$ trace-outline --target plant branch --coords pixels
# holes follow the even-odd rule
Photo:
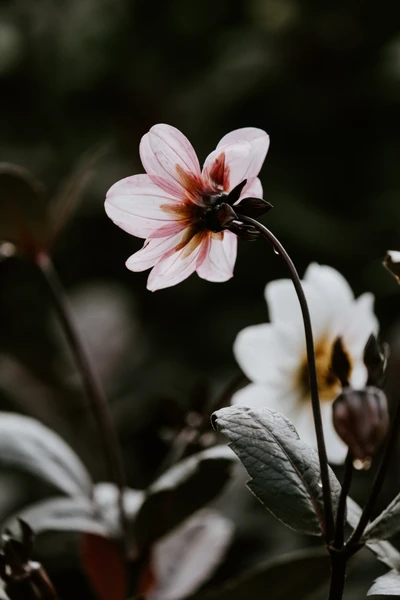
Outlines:
[[[353,470],[353,459],[352,454],[348,451],[345,462],[345,468],[341,492],[339,500],[336,522],[334,544],[334,548],[338,550],[343,547],[344,539],[344,531],[346,515],[346,502],[352,480]]]
[[[333,540],[334,530],[334,525],[328,463],[323,430],[320,405],[312,328],[310,314],[301,281],[293,262],[283,246],[275,236],[263,225],[251,217],[241,216],[240,220],[251,225],[258,230],[261,234],[272,246],[276,252],[283,260],[287,267],[299,301],[303,318],[306,342],[308,364],[313,415],[316,434],[320,467],[324,506],[326,534],[328,544]]]
[[[331,562],[331,579],[328,600],[342,600],[344,589],[346,573],[347,561],[347,557],[341,553],[334,550],[332,550],[330,554]]]
[[[102,385],[92,364],[90,357],[77,329],[66,295],[50,257],[46,254],[42,253],[36,257],[36,263],[46,279],[56,310],[71,348],[84,385],[87,397],[90,403],[90,408],[96,423],[108,468],[110,480],[116,483],[119,490],[119,512],[121,528],[126,542],[127,536],[127,524],[123,501],[123,493],[125,485],[125,474],[117,435],[108,404]]]

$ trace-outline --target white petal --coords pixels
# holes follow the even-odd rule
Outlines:
[[[267,408],[284,414],[285,403],[283,398],[278,395],[275,390],[269,388],[258,384],[249,384],[234,394],[231,401],[232,405],[243,406],[247,406],[255,409],[262,408]]]
[[[113,185],[107,193],[105,208],[107,215],[121,228],[131,234],[142,238],[146,238],[155,231],[169,223],[176,221],[176,214],[166,211],[162,207],[168,205],[179,206],[176,200],[152,182],[151,178],[147,175],[136,175],[124,179]]]
[[[296,329],[298,335],[304,335],[303,321],[298,299],[292,281],[286,280],[276,280],[267,284],[265,292],[270,318],[273,323],[284,323],[291,326]],[[303,282],[303,287],[310,313],[314,338],[315,342],[329,334],[332,326],[332,312],[319,291],[308,282]]]
[[[132,255],[126,262],[127,268],[133,271],[144,271],[154,266],[162,256],[177,247],[182,240],[183,232],[176,233],[177,234],[162,238],[149,239],[145,243],[141,250]]]
[[[315,263],[311,263],[307,269],[304,276],[304,280],[313,285],[330,304],[338,310],[349,306],[354,299],[354,295],[346,279],[336,270],[332,267]]]
[[[216,185],[228,192],[245,179],[248,178],[254,178],[258,173],[258,171],[253,174],[246,175],[252,160],[252,152],[251,145],[246,142],[242,142],[221,147],[215,150],[206,158],[203,169],[203,179],[210,182],[212,186]]]
[[[262,324],[248,327],[241,331],[236,338],[233,348],[236,360],[247,377],[254,382],[266,384],[285,389],[294,385],[296,371],[301,359],[301,352],[299,352],[298,344],[290,329],[272,324]]]
[[[229,280],[233,275],[233,271],[236,259],[237,251],[237,236],[229,231],[225,231],[220,234],[212,234],[208,236],[208,246],[203,261],[197,269],[198,275],[203,279],[214,282],[223,282]]]
[[[345,347],[347,348],[354,359],[361,358],[363,354],[365,346],[369,338],[372,333],[377,334],[379,327],[377,319],[373,313],[374,296],[369,293],[365,293],[358,298],[352,305],[346,314],[343,320],[341,333]]]
[[[179,250],[172,250],[163,256],[161,258],[153,268],[148,278],[147,287],[150,291],[154,291],[175,285],[179,283],[191,275],[197,268],[199,256],[204,250],[204,242],[200,242],[189,254],[186,246]]]
[[[346,445],[338,436],[334,428],[332,418],[332,403],[323,403],[321,405],[321,413],[324,431],[328,459],[331,464],[341,464],[344,462],[348,449]]]
[[[257,177],[248,180],[241,193],[240,198],[252,197],[259,198],[263,198],[263,190],[260,179]]]
[[[250,127],[235,130],[224,136],[220,141],[217,147],[218,148],[226,145],[243,141],[250,143],[252,150],[252,159],[251,170],[254,171],[254,176],[258,175],[267,154],[270,142],[268,134],[261,129]]]
[[[186,191],[185,182],[183,182],[179,169],[185,174],[195,178],[200,178],[200,166],[195,151],[187,138],[177,129],[165,124],[158,124],[150,129],[150,131],[142,137],[140,144],[140,155],[144,168],[153,181],[163,189],[178,198],[184,196]]]

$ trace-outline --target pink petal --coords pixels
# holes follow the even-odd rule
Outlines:
[[[234,188],[235,186],[246,178],[249,165],[252,159],[252,150],[251,146],[247,141],[235,144],[231,144],[215,150],[206,158],[203,169],[203,178],[213,186],[217,186],[227,192]],[[255,177],[258,172],[251,177]]]
[[[185,195],[187,184],[185,180],[185,175],[193,179],[199,179],[201,174],[198,158],[192,146],[188,140],[177,128],[164,124],[159,124],[152,127],[149,132],[142,137],[139,150],[142,163],[147,173],[155,183],[167,192],[179,198]]]
[[[258,175],[259,171],[260,171],[268,151],[270,141],[267,133],[261,129],[250,127],[235,130],[229,133],[222,138],[217,146],[218,149],[224,146],[245,141],[251,144],[252,150],[252,160],[251,167],[248,172],[247,179]]]
[[[148,175],[137,175],[123,179],[113,185],[107,193],[105,208],[107,214],[114,223],[129,233],[138,237],[145,238],[155,231],[168,225],[174,225],[177,221],[177,216],[172,212],[166,211],[161,207],[166,205],[179,206],[179,201],[154,184]],[[166,237],[167,233],[164,233],[162,237]]]
[[[180,251],[172,250],[162,257],[152,270],[148,278],[147,287],[150,291],[154,291],[175,285],[179,283],[191,275],[196,269],[198,262],[198,258],[203,250],[203,246],[206,241],[205,236],[201,242],[189,253],[186,245]]]
[[[214,282],[221,282],[229,280],[233,275],[233,271],[237,253],[237,236],[229,231],[225,231],[220,233],[212,234],[208,235],[208,243],[203,260],[197,270],[198,275],[203,279]]]
[[[143,271],[152,267],[160,260],[163,255],[176,248],[182,240],[184,235],[184,230],[176,234],[162,238],[150,239],[146,241],[142,249],[131,256],[126,262],[127,268],[133,271]]]
[[[255,176],[255,178],[248,180],[241,193],[240,198],[252,197],[257,198],[263,198],[263,189],[259,178]]]

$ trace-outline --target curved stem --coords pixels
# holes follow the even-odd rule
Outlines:
[[[371,517],[377,499],[382,487],[393,451],[396,439],[400,426],[400,401],[397,405],[395,415],[393,419],[380,464],[377,473],[375,477],[370,496],[364,508],[358,524],[352,535],[350,537],[347,544],[349,547],[358,544],[367,525]]]
[[[328,464],[322,422],[320,405],[313,338],[310,314],[301,281],[293,262],[283,246],[275,236],[263,225],[253,218],[240,215],[240,220],[251,225],[257,229],[266,240],[270,243],[286,264],[299,301],[303,318],[306,342],[311,398],[315,430],[316,434],[321,476],[324,506],[326,534],[326,538],[329,544],[333,539],[334,526]]]
[[[352,480],[353,470],[353,458],[349,450],[345,461],[345,466],[344,475],[337,513],[335,533],[334,544],[333,543],[335,549],[340,549],[343,547],[344,539],[344,532],[346,513],[346,502]]]
[[[108,467],[110,480],[115,482],[119,490],[118,504],[121,528],[126,540],[127,530],[127,524],[123,501],[123,493],[125,485],[125,474],[116,431],[113,422],[106,396],[88,353],[77,329],[66,295],[50,257],[43,253],[36,257],[36,263],[46,279],[55,307],[67,338],[74,355],[77,366],[80,372],[92,413],[96,423]]]

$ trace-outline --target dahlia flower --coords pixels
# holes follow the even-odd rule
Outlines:
[[[168,125],[158,124],[143,136],[140,145],[140,157],[146,173],[125,178],[113,185],[107,194],[105,208],[107,215],[120,227],[132,235],[145,239],[144,247],[127,259],[126,266],[133,271],[141,271],[152,268],[146,287],[152,291],[177,284],[196,271],[200,277],[209,281],[222,282],[232,278],[237,251],[237,235],[251,239],[257,235],[253,228],[240,223],[240,213],[253,216],[255,209],[260,214],[271,206],[262,200],[262,187],[258,176],[269,146],[269,137],[264,131],[254,128],[244,128],[233,131],[222,138],[217,147],[206,159],[202,171],[192,145],[180,131]]]
[[[282,413],[291,420],[303,441],[316,448],[316,441],[312,411],[303,321],[295,292],[291,280],[277,280],[267,284],[265,292],[271,323],[247,327],[239,333],[234,344],[234,354],[239,364],[251,383],[235,394],[232,400],[234,404],[259,408],[264,406]],[[347,448],[335,431],[332,421],[332,404],[341,391],[341,386],[331,367],[332,353],[335,342],[339,336],[350,363],[349,383],[355,388],[362,388],[367,382],[367,371],[363,361],[364,349],[371,334],[377,332],[378,324],[373,312],[373,295],[366,293],[355,299],[350,287],[341,274],[333,268],[312,263],[308,268],[302,281],[309,306],[314,336],[314,342],[321,408],[328,458],[333,463],[341,463],[346,456]]]

